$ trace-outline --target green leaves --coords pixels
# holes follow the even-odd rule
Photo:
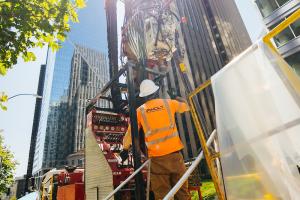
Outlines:
[[[2,75],[6,75],[7,69],[4,64],[5,63],[1,63],[0,61],[0,74]]]
[[[65,41],[65,36],[60,34],[57,34],[57,38],[61,41]]]
[[[25,52],[22,56],[22,57],[25,62],[34,61],[36,60],[36,57],[34,53],[32,52]]]
[[[7,109],[7,107],[2,104],[8,101],[8,96],[2,92],[1,94],[0,92],[0,109],[4,110],[5,112]]]
[[[50,41],[49,46],[53,51],[57,51],[60,47],[60,45],[56,42],[51,42]]]
[[[76,9],[85,7],[85,0],[36,0],[25,1],[5,0],[0,0],[0,74],[5,75],[7,70],[17,63],[17,59],[21,56],[26,62],[35,60],[36,58],[33,52],[28,51],[31,48],[38,47],[42,47],[47,44],[55,51],[60,48],[59,41],[64,41],[66,36],[66,32],[70,31],[70,21],[75,22],[79,22],[77,12],[76,14]]]
[[[0,108],[5,111],[7,111],[7,107],[5,106],[1,103],[0,104]]]
[[[71,13],[71,18],[73,22],[79,22],[77,12],[76,14],[75,10],[73,10],[69,13]]]
[[[84,8],[86,5],[84,0],[75,0],[76,4],[78,7],[79,8]]]
[[[17,163],[14,159],[14,157],[13,155],[7,147],[3,144],[3,139],[1,134],[0,137],[0,156],[2,160],[2,166],[0,169],[0,195],[4,194],[6,192],[7,188],[7,186],[9,186],[13,183],[14,173]]]
[[[8,100],[8,96],[2,93],[2,96],[0,96],[0,102],[6,102]]]

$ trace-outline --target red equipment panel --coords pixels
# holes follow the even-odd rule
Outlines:
[[[77,169],[73,172],[63,172],[58,175],[58,184],[59,186],[72,184],[79,183],[84,183],[84,179],[83,176],[84,172],[83,169]]]
[[[87,116],[87,126],[91,128],[95,138],[109,165],[112,170],[113,179],[113,183],[114,187],[116,187],[134,172],[133,165],[133,158],[130,152],[129,157],[123,164],[119,155],[119,154],[123,148],[123,138],[127,130],[129,118],[122,114],[92,110]],[[146,171],[144,170],[143,172],[146,180]],[[134,183],[134,179],[130,183]]]

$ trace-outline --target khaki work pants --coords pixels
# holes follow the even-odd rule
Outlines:
[[[179,152],[175,152],[164,156],[156,157],[151,157],[151,179],[150,177],[151,184],[151,188],[155,196],[155,200],[160,200],[164,198],[171,189],[178,181],[186,171],[182,154]],[[190,195],[188,189],[188,184],[186,181],[184,184],[175,196],[175,200],[186,200],[190,199]]]

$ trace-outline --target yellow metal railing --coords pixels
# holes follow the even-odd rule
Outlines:
[[[53,191],[54,187],[53,180],[53,176],[51,176],[50,179],[46,180],[45,179],[42,183],[42,185],[41,200],[52,200],[53,198]]]
[[[299,9],[291,15],[285,20],[278,25],[273,29],[263,38],[263,42],[269,46],[269,47],[275,51],[277,51],[277,49],[273,44],[271,40],[273,38],[280,33],[286,28],[300,18],[300,9]]]
[[[268,46],[275,52],[279,54],[279,53],[274,45],[271,40],[273,38],[281,32],[286,28],[297,20],[300,19],[300,9],[299,9],[291,15],[268,33],[263,39],[263,42]],[[285,64],[284,64],[279,65],[279,66],[281,70],[287,78],[293,89],[299,94],[300,94],[300,81],[296,74],[292,71],[290,67],[289,67]]]
[[[210,172],[215,186],[217,195],[219,200],[224,200],[225,198],[224,191],[220,183],[220,179],[217,174],[217,171],[214,165],[213,161],[220,156],[218,152],[215,156],[211,153],[206,145],[206,140],[204,132],[203,127],[199,119],[196,111],[195,104],[193,98],[203,90],[211,85],[211,80],[207,80],[193,91],[189,94],[188,98],[189,104],[191,108],[191,112],[192,116],[198,136],[200,140],[201,146]],[[277,49],[273,44],[271,40],[273,38],[295,21],[300,18],[300,9],[299,9],[267,34],[263,39],[263,42],[273,50],[273,51],[278,53]],[[288,79],[294,89],[300,94],[300,82],[298,77],[293,73],[289,67],[285,64],[286,65],[280,65],[281,69]]]
[[[198,93],[202,91],[206,88],[211,85],[211,81],[209,80],[208,80],[198,87],[195,90],[190,93],[188,99],[191,110],[191,112],[194,123],[200,142],[204,156],[206,160],[207,164],[208,167],[213,180],[217,195],[219,200],[224,200],[225,198],[224,192],[222,188],[221,187],[220,180],[218,177],[216,169],[214,166],[213,161],[219,156],[216,156],[212,155],[208,148],[206,144],[206,140],[204,132],[200,121],[197,114],[195,106],[195,102],[193,101],[193,97],[195,97]]]

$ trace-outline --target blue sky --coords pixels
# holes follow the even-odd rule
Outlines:
[[[31,96],[21,96],[11,100],[7,104],[8,108],[7,112],[0,111],[0,129],[4,130],[3,134],[5,139],[5,144],[15,153],[15,158],[19,163],[15,175],[20,176],[26,173],[29,149],[33,116],[34,110],[35,98]],[[13,69],[9,70],[6,76],[0,78],[0,91],[6,92],[10,96],[21,93],[36,93],[39,75],[40,65],[45,63],[46,59],[46,48],[33,50],[38,58],[35,62],[24,63],[21,59]],[[236,2],[251,38],[253,42],[261,35],[263,34],[264,28],[261,17],[257,10],[253,0],[236,0]],[[117,13],[122,16],[123,11]],[[118,3],[120,9],[122,3]]]

